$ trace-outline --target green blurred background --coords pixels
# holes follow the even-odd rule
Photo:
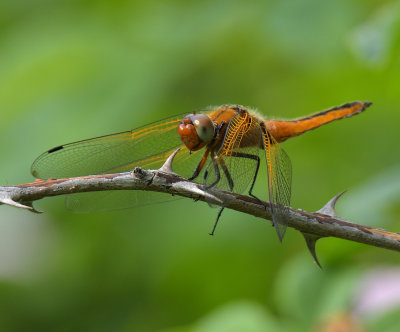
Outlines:
[[[187,1],[1,0],[0,5],[0,180],[2,185],[31,182],[30,164],[40,153],[59,144],[130,129],[173,114],[201,109],[207,106],[234,103],[254,107],[267,116],[279,118],[296,118],[353,100],[371,100],[375,104],[361,115],[334,123],[284,143],[293,165],[293,207],[315,212],[340,190],[350,190],[338,203],[338,214],[353,221],[399,232],[400,198],[400,1],[363,0]],[[302,235],[289,228],[282,245],[269,223],[237,212],[226,211],[214,237],[209,236],[217,211],[204,204],[186,200],[122,211],[82,215],[67,213],[61,197],[37,202],[37,207],[47,212],[39,215],[5,206],[0,207],[0,331],[325,331],[328,325],[354,320],[369,331],[398,331],[400,327],[399,302],[385,310],[373,310],[363,307],[369,297],[361,285],[376,280],[376,270],[400,284],[398,271],[399,253],[337,239],[322,239],[317,247],[323,270],[317,267],[308,253]]]

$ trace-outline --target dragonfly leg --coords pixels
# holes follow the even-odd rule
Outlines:
[[[251,192],[254,186],[255,181],[257,177],[258,172],[260,163],[260,159],[258,156],[249,154],[241,153],[235,153],[231,156],[246,158],[252,159],[257,161],[257,165],[255,173],[249,193],[249,195],[250,195],[258,200],[263,203],[263,202],[254,195]],[[227,167],[223,159],[219,159],[219,163],[228,181],[229,186],[231,191],[233,192],[234,184],[233,180]],[[214,233],[222,213],[225,207],[222,207],[219,211],[214,226],[210,235],[214,235]]]
[[[203,155],[202,159],[201,160],[197,166],[193,174],[188,180],[192,181],[194,179],[199,175],[205,164],[206,163],[209,152],[208,148]]]
[[[226,207],[221,207],[219,211],[215,222],[212,230],[210,234],[209,232],[209,235],[213,236],[215,231],[220,218],[222,213],[225,208]]]
[[[234,183],[229,171],[223,159],[218,159],[219,163],[220,164],[223,171],[228,181],[228,183],[230,190],[231,191],[233,192]]]
[[[220,172],[217,161],[216,160],[213,153],[211,155],[212,164],[213,164],[216,176],[216,180],[210,185],[205,188],[207,189],[211,188],[214,186],[220,181]],[[220,218],[223,211],[225,207],[221,207],[219,211],[211,233],[208,234],[213,235],[214,235],[214,233]],[[205,181],[208,175],[208,174],[207,170],[204,175],[204,181]]]
[[[260,199],[255,195],[252,192],[253,189],[258,175],[260,164],[260,157],[256,155],[236,152],[232,154],[232,156],[242,158],[246,158],[254,160],[257,162],[256,168],[251,185],[248,193],[249,195],[257,200],[263,205],[265,210],[267,209],[267,205]],[[274,226],[273,220],[272,222],[272,226]]]
[[[261,200],[256,196],[252,193],[258,174],[260,165],[260,157],[256,155],[244,153],[236,152],[232,153],[232,157],[247,158],[256,161],[256,170],[255,170],[253,178],[248,194],[252,197],[260,201],[261,203]]]
[[[206,187],[206,189],[209,189],[215,186],[220,180],[220,172],[218,164],[214,156],[212,154],[211,158],[215,173],[216,177],[216,180],[211,184]],[[207,170],[204,175],[204,181],[206,181],[208,174]]]

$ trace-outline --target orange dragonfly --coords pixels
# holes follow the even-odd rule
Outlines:
[[[71,143],[55,147],[40,155],[34,162],[31,168],[32,175],[40,179],[61,178],[129,171],[138,166],[145,168],[159,168],[171,153],[181,146],[181,149],[174,160],[174,171],[189,180],[201,179],[207,189],[214,187],[242,194],[247,189],[249,195],[255,197],[253,190],[261,162],[266,163],[268,176],[267,180],[272,221],[281,242],[287,226],[286,209],[290,205],[291,189],[291,161],[279,144],[289,138],[294,137],[332,121],[355,115],[366,109],[372,103],[368,102],[352,102],[305,117],[294,120],[269,120],[249,109],[239,105],[225,105],[202,112],[197,112],[187,115],[176,115],[133,130]],[[155,202],[154,193],[133,191],[109,191],[73,194],[67,197],[67,208],[77,212],[90,212],[130,207]],[[212,233],[224,208],[222,206],[215,223]],[[166,195],[162,195],[161,201],[165,200]]]

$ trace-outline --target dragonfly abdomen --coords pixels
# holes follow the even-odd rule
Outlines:
[[[291,137],[297,136],[308,131],[319,127],[330,122],[358,114],[365,110],[372,103],[368,102],[351,102],[338,107],[333,108],[305,117],[295,120],[287,121],[269,120],[265,122],[267,129],[278,142],[282,142]]]

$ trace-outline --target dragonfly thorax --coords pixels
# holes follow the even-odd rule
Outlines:
[[[211,142],[214,137],[215,128],[213,123],[207,115],[203,114],[191,114],[186,116],[182,119],[180,124],[178,128],[178,133],[182,141],[190,151],[195,151],[200,149],[207,144]]]

